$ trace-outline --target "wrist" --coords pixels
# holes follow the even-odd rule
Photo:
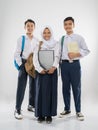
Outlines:
[[[76,53],[75,59],[76,58],[81,56],[81,54],[80,53]]]
[[[53,67],[51,68],[55,70],[57,68],[55,66],[51,66]]]

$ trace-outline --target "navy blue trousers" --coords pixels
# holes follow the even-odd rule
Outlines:
[[[76,112],[80,112],[81,110],[81,71],[80,62],[77,60],[77,61],[72,62],[74,63],[70,63],[66,61],[62,61],[61,68],[62,86],[63,85],[62,89],[63,93],[63,96],[65,107],[64,109],[66,110],[70,110],[70,106],[71,92],[71,86],[72,88],[73,94],[75,106]]]
[[[58,83],[57,74],[57,70],[54,70],[56,71],[52,74],[44,74],[46,75],[39,74],[37,71],[36,78],[36,91],[35,106],[35,115],[36,117],[43,116],[56,116],[57,114],[57,81]]]
[[[25,91],[27,83],[27,77],[29,76],[29,105],[33,106],[34,108],[35,104],[35,79],[33,78],[29,75],[28,75],[25,69],[24,63],[25,63],[24,61],[20,68],[18,76],[17,92],[16,97],[16,108],[17,110],[21,110],[21,106],[24,98]]]

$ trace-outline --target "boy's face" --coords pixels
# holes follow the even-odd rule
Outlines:
[[[26,33],[28,34],[32,34],[35,28],[35,25],[31,22],[27,22],[25,26]]]
[[[70,20],[66,21],[64,23],[64,28],[67,33],[68,33],[72,32],[74,27],[74,23]]]
[[[43,37],[45,40],[49,40],[51,37],[51,33],[49,29],[47,28],[46,28],[43,33]]]

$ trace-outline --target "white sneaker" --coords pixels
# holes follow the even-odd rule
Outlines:
[[[66,115],[68,115],[72,112],[70,111],[68,111],[64,110],[61,114],[60,112],[59,118],[61,118]]]
[[[27,110],[31,112],[35,112],[35,108],[33,106],[29,105],[28,106]]]
[[[14,114],[15,118],[19,120],[23,119],[23,117],[21,113],[21,110],[15,110]]]
[[[84,121],[84,116],[81,112],[77,112],[79,113],[76,113],[77,119],[81,121]]]

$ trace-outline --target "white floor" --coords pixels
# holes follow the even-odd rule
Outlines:
[[[85,121],[78,121],[76,118],[74,111],[72,113],[69,117],[65,117],[61,119],[59,118],[58,117],[58,116],[54,118],[52,124],[46,124],[45,122],[40,124],[40,123],[37,122],[35,116],[34,118],[34,113],[30,112],[29,113],[26,109],[26,105],[24,103],[23,107],[24,105],[24,110],[22,112],[24,116],[23,120],[17,120],[15,119],[13,114],[14,112],[14,104],[12,103],[8,103],[10,104],[0,104],[0,130],[97,130],[98,128],[98,114],[97,110],[98,110],[96,106],[90,107],[88,106],[92,106],[93,105],[88,105],[85,110]],[[60,107],[59,110],[60,112]],[[89,111],[87,110],[89,109]],[[88,111],[88,114],[87,112]]]

